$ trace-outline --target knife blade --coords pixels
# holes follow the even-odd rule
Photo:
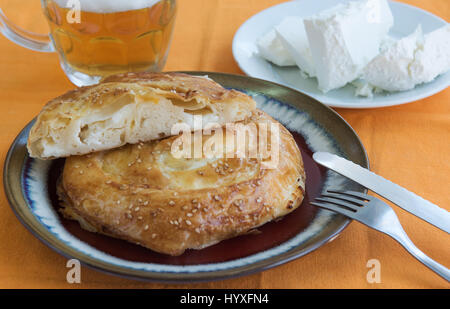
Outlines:
[[[317,163],[326,167],[356,182],[392,202],[405,210],[418,217],[450,234],[450,213],[432,203],[396,184],[346,159],[330,153],[324,152],[317,152],[313,154],[313,158]]]

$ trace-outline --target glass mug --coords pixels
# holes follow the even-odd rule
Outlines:
[[[48,36],[31,33],[21,29],[10,22],[0,9],[0,30],[7,38],[20,45],[37,51],[50,52],[56,51],[59,55],[61,66],[68,77],[75,85],[80,86],[95,84],[106,76],[118,73],[146,71],[161,71],[165,64],[173,31],[176,12],[176,0],[41,0],[42,6],[50,27],[50,32]]]

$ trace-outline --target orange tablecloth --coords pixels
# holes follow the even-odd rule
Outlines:
[[[0,288],[237,288],[449,288],[448,284],[413,258],[397,243],[389,237],[354,222],[334,241],[302,258],[264,272],[236,279],[190,285],[170,285],[146,283],[119,278],[82,267],[81,277],[82,283],[71,285],[66,282],[66,259],[44,245],[22,226],[12,212],[2,191],[0,195]],[[426,99],[402,106],[378,109],[354,110],[336,109],[356,131],[362,140],[368,152],[372,170],[413,191],[450,211],[450,196],[448,192],[450,181],[450,88],[440,93]],[[275,0],[179,0],[179,8],[174,38],[165,70],[195,70],[218,71],[242,74],[232,57],[231,44],[234,33],[243,22],[257,12],[283,1]],[[22,128],[38,113],[45,102],[73,87],[60,69],[56,55],[37,53],[17,46],[0,35],[0,155],[3,163],[10,144]],[[450,239],[448,235],[396,207],[399,217],[411,239],[427,254],[446,266],[450,266]],[[37,28],[44,32],[45,23],[38,7],[39,1],[19,1],[30,6],[15,17],[32,30]],[[450,0],[405,0],[410,4],[423,8],[445,19],[450,20]],[[365,278],[368,270],[366,266],[368,259],[378,259],[381,264],[381,283],[369,284]],[[17,0],[0,0],[5,11],[13,5],[19,5]]]

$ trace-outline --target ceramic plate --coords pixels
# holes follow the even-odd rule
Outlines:
[[[127,242],[82,230],[77,222],[63,219],[59,215],[55,184],[65,160],[42,161],[30,158],[27,153],[26,142],[32,122],[26,126],[13,143],[7,156],[4,169],[5,192],[13,210],[19,219],[34,235],[56,251],[69,258],[76,258],[86,265],[110,273],[132,278],[165,282],[187,282],[215,280],[242,275],[264,270],[302,256],[319,247],[339,234],[350,221],[345,217],[310,205],[310,201],[327,188],[348,189],[364,192],[362,187],[338,175],[319,167],[311,158],[314,151],[326,151],[338,154],[363,166],[368,167],[366,152],[354,131],[337,113],[315,100],[287,87],[249,77],[217,73],[199,72],[186,72],[195,75],[207,75],[225,87],[241,90],[254,97],[259,107],[284,124],[293,134],[302,152],[306,173],[306,194],[303,205],[279,221],[269,223],[260,228],[261,233],[237,237],[202,250],[190,250],[177,257],[166,256]]]
[[[233,55],[239,66],[247,75],[279,83],[296,89],[330,106],[345,108],[369,108],[382,107],[402,104],[422,99],[445,89],[450,85],[450,72],[437,77],[434,81],[417,86],[414,90],[400,92],[375,94],[373,98],[354,97],[355,88],[351,85],[323,94],[317,87],[317,80],[313,78],[303,78],[298,67],[279,67],[268,62],[257,55],[256,40],[282,21],[285,16],[309,16],[342,2],[347,2],[342,0],[300,0],[287,2],[267,9],[255,15],[245,22],[236,33],[233,42]],[[395,38],[401,38],[413,32],[419,23],[421,25],[425,34],[447,24],[444,20],[430,13],[415,7],[401,3],[391,1],[389,2],[394,18],[394,24],[389,35]]]

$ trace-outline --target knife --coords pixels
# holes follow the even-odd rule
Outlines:
[[[417,195],[394,183],[352,162],[333,154],[325,152],[317,152],[313,154],[313,159],[318,163],[356,182],[392,202],[405,210],[448,233],[450,233],[450,213]]]

